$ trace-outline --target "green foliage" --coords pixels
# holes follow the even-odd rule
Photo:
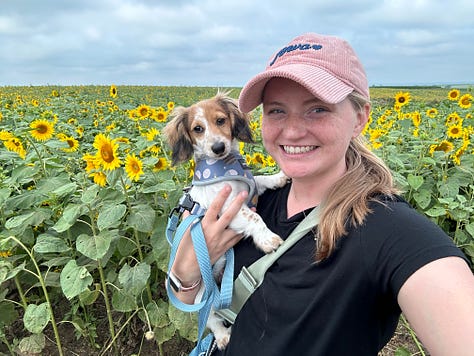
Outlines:
[[[133,317],[142,324],[148,338],[153,337],[159,348],[168,340],[179,337],[194,341],[197,335],[196,316],[179,311],[168,303],[164,286],[169,250],[165,235],[168,214],[181,195],[182,188],[189,184],[192,162],[176,167],[169,167],[169,148],[165,147],[160,132],[173,105],[187,106],[198,100],[213,96],[218,88],[160,87],[117,87],[118,97],[109,97],[109,87],[0,87],[0,339],[12,351],[11,341],[5,332],[21,314],[28,335],[15,344],[15,351],[39,353],[45,346],[44,328],[50,326],[54,329],[59,355],[62,351],[55,317],[74,325],[78,337],[87,337],[92,345],[104,352],[115,347],[117,341],[131,330]],[[429,98],[410,103],[401,110],[394,110],[393,93],[384,96],[382,90],[372,90],[374,100],[372,120],[366,132],[373,149],[388,163],[410,203],[442,227],[470,257],[474,259],[474,161],[472,151],[472,108],[460,108],[456,102],[446,99],[446,90],[442,88],[429,89]],[[277,168],[272,159],[266,155],[260,137],[260,109],[253,113],[252,127],[257,144],[241,147],[249,165],[259,174],[273,173]],[[106,306],[110,343],[97,345],[96,318],[88,307],[98,303]],[[455,111],[463,117],[464,138],[447,138],[445,119]],[[46,120],[45,132],[54,129],[49,138],[42,137],[30,126],[38,120]],[[66,300],[70,308],[64,315],[53,315],[54,307]],[[453,145],[453,151],[429,150],[438,144],[448,139]],[[437,117],[428,118],[426,112],[434,105],[438,112]],[[414,126],[414,111],[422,114],[421,125]],[[127,157],[134,154],[136,166],[127,165]],[[230,95],[237,98],[240,88],[233,88]],[[117,162],[117,166],[106,168],[105,163]],[[397,354],[406,355],[406,350],[399,349]],[[108,136],[99,143],[99,135]],[[462,147],[464,152],[452,158]]]

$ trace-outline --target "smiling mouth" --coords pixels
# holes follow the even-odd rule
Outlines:
[[[300,154],[309,152],[314,150],[319,146],[291,146],[283,145],[282,147],[286,154]]]

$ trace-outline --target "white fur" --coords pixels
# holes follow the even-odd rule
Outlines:
[[[224,110],[210,99],[195,104],[190,108],[183,108],[178,115],[165,131],[169,136],[176,133],[176,124],[179,119],[181,124],[186,122],[189,127],[185,127],[186,134],[191,138],[192,142],[194,160],[197,162],[204,157],[216,159],[223,159],[233,151],[238,151],[239,143],[237,139],[232,136],[233,115],[245,115],[236,111],[238,106],[234,105],[234,114],[230,109]],[[251,236],[256,246],[267,254],[278,248],[283,241],[278,235],[268,229],[262,218],[244,203],[228,227],[246,237]],[[227,184],[231,186],[232,192],[222,208],[221,213],[226,210],[236,196],[243,190],[248,190],[247,184],[237,180],[228,180],[228,181],[196,186],[192,186],[189,192],[193,200],[199,203],[201,207],[208,209],[218,192]],[[225,327],[223,320],[216,314],[212,310],[206,325],[214,334],[219,349],[225,348],[229,341],[231,328]],[[288,178],[282,172],[272,175],[254,177],[256,184],[256,191],[259,196],[267,189],[273,189],[284,186]],[[214,276],[217,280],[222,275],[222,269],[225,264],[224,256],[214,266]],[[216,153],[213,149],[214,144],[219,144],[225,148]],[[187,120],[182,120],[183,114],[187,115]],[[175,145],[175,150],[179,150],[179,145]]]

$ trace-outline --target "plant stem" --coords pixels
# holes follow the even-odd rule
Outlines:
[[[19,240],[15,236],[11,236],[6,240],[11,239],[13,240],[23,248],[30,258],[35,267],[37,273],[37,277],[42,288],[48,308],[50,312],[50,319],[55,337],[56,342],[58,351],[60,356],[63,356],[63,353],[61,343],[57,326],[54,315],[54,311],[51,303],[45,282],[42,276],[41,271],[32,252]]]
[[[15,284],[21,300],[21,303],[24,309],[26,310],[27,306],[27,301],[22,287],[18,279],[18,275],[17,274],[14,278]]]
[[[9,342],[7,338],[2,336],[1,338],[2,342],[6,345],[10,353],[10,355],[14,356],[15,354],[12,347]]]
[[[137,314],[138,310],[135,310],[126,321],[119,330],[116,335],[114,335],[111,341],[104,351],[100,354],[103,355],[107,352],[111,345],[114,345],[115,348],[115,342],[117,338],[122,332],[127,325],[133,317]]]
[[[98,269],[100,277],[102,289],[104,296],[104,300],[106,308],[108,321],[109,325],[109,331],[111,335],[112,339],[112,343],[114,347],[115,351],[117,348],[117,346],[115,342],[116,337],[115,336],[115,332],[114,325],[112,317],[112,312],[108,295],[106,282],[103,269],[100,260],[98,260]]]
[[[425,353],[423,347],[419,341],[416,335],[412,329],[411,328],[408,322],[405,318],[403,314],[401,317],[401,318],[405,327],[407,328],[409,332],[411,337],[415,343],[419,351],[422,356],[425,356]]]
[[[138,235],[138,231],[135,229],[133,229],[135,242],[137,249],[139,257],[139,261],[142,262],[144,261],[144,257],[143,255],[142,248],[139,236]],[[122,186],[125,192],[125,195],[127,206],[128,211],[130,212],[132,208],[130,200],[126,188],[125,180],[124,182],[123,176],[122,176],[120,177]],[[147,283],[146,286],[147,295],[150,303],[153,299],[149,283]]]
[[[41,164],[41,168],[44,177],[48,177],[46,167],[46,165],[40,153],[35,144],[32,140],[27,137],[27,139],[33,148],[36,153]]]

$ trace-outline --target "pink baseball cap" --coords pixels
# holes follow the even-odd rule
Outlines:
[[[239,97],[239,107],[244,112],[249,112],[262,103],[264,87],[271,78],[280,77],[292,80],[303,86],[316,97],[325,102],[333,104],[341,102],[354,90],[369,100],[370,98],[368,83],[365,71],[357,55],[348,42],[338,37],[311,33],[307,33],[293,39],[289,44],[278,51],[271,57],[265,70],[251,79],[243,88]]]

